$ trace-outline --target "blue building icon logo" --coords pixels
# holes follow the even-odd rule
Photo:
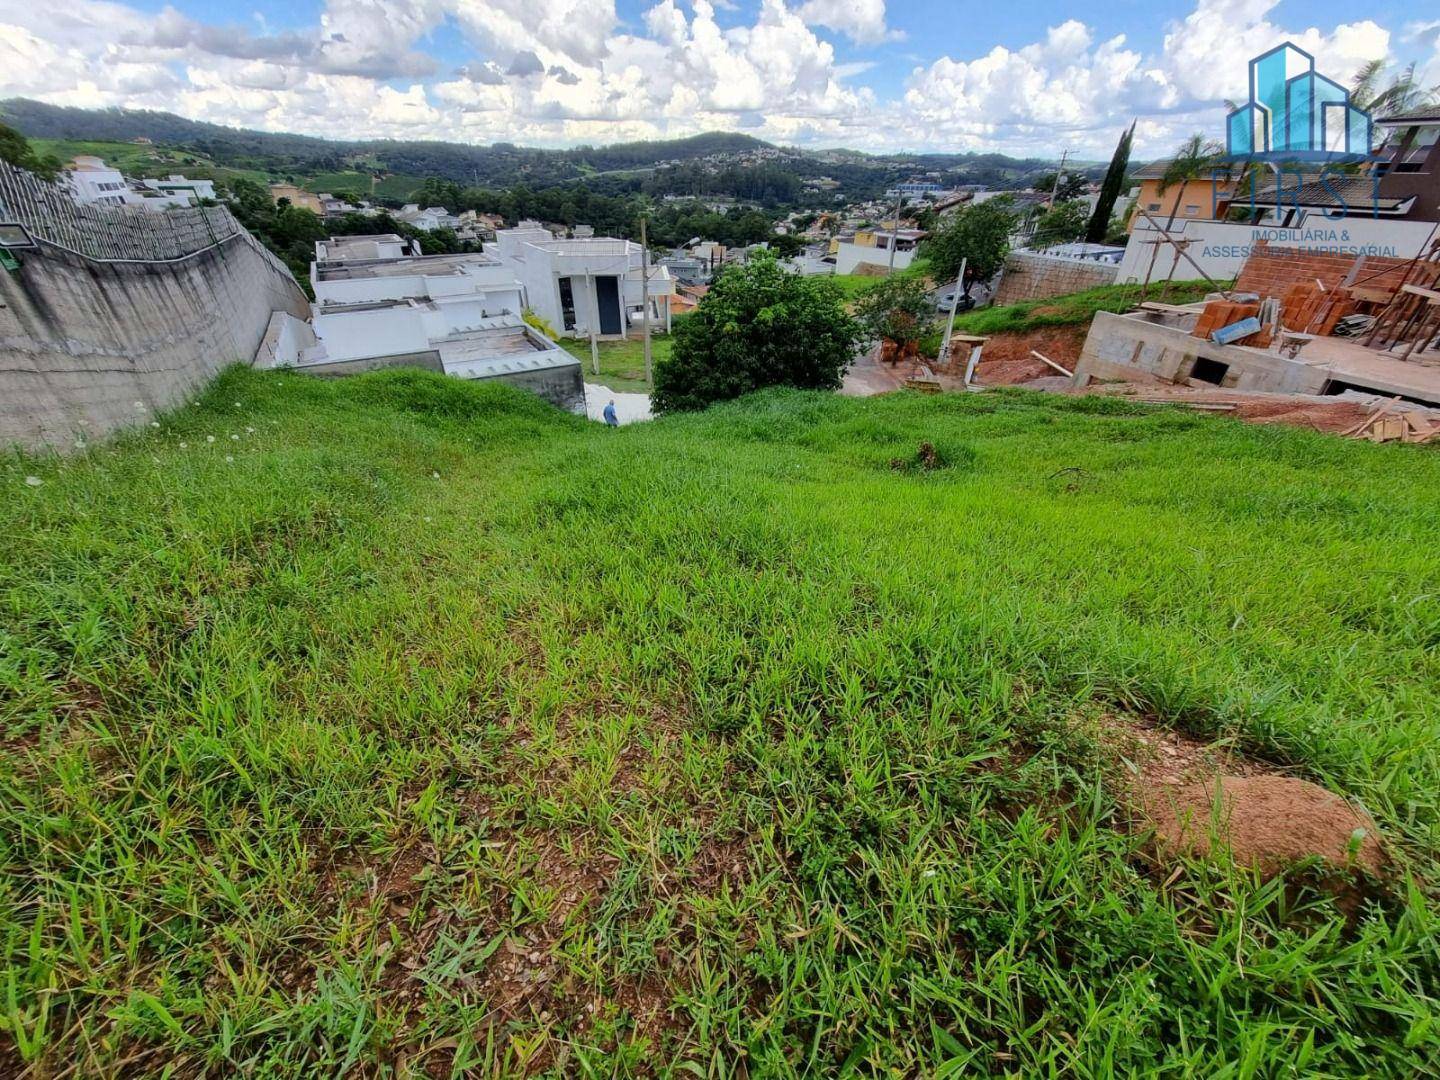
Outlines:
[[[1351,104],[1349,90],[1316,71],[1314,58],[1288,41],[1249,62],[1249,101],[1228,114],[1226,124],[1226,148],[1230,159],[1266,162],[1358,162],[1371,160],[1372,123],[1369,113]]]

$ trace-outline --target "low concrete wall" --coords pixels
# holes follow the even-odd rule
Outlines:
[[[1119,270],[1115,264],[1028,252],[1012,252],[1007,258],[999,284],[992,302],[1000,305],[1064,295],[1114,283]]]
[[[483,381],[499,381],[533,393],[564,411],[579,414],[585,414],[583,373],[579,361],[550,368],[488,376]],[[439,352],[434,351],[300,365],[292,369],[298,372],[321,377],[339,377],[355,375],[370,371],[400,367],[413,367],[443,373],[444,369]]]
[[[1218,385],[1239,390],[1285,393],[1322,394],[1331,377],[1329,369],[1248,347],[1219,345],[1191,335],[1192,320],[1183,326],[1169,326],[1140,317],[1101,312],[1095,315],[1075,372],[1075,384],[1084,387],[1090,379],[1147,382],[1184,383],[1194,376],[1197,360],[1204,359],[1224,367]]]
[[[310,305],[291,275],[247,234],[183,259],[162,263],[101,263],[49,247],[23,253],[19,270],[0,273],[0,445],[69,448],[80,438],[88,440],[149,419],[153,413],[178,406],[225,366],[252,359],[276,310],[307,318]]]

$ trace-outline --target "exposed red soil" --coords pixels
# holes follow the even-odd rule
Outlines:
[[[1162,785],[1141,794],[1141,804],[1154,830],[1159,852],[1208,857],[1217,843],[1228,848],[1237,863],[1255,867],[1267,879],[1296,863],[1319,855],[1336,869],[1361,869],[1377,877],[1387,865],[1376,824],[1369,814],[1317,784],[1295,777],[1265,774],[1250,776],[1221,775],[1207,782],[1177,786]]]
[[[1055,370],[1032,356],[1031,352],[1038,352],[1073,372],[1081,352],[1089,327],[1077,326],[1056,326],[1020,333],[1001,333],[990,337],[983,347],[980,361],[976,368],[975,379],[981,386],[1014,385],[1058,374]]]
[[[1270,765],[1244,757],[1226,743],[1213,743],[1134,717],[1110,715],[1102,720],[1102,738],[1120,757],[1128,773],[1124,786],[1135,815],[1134,828],[1154,834],[1153,852],[1162,862],[1180,857],[1210,858],[1218,845],[1227,849],[1238,864],[1255,868],[1267,879],[1289,867],[1319,855],[1334,870],[1352,875],[1358,869],[1378,878],[1388,866],[1378,827],[1368,813],[1316,783],[1275,772]],[[1343,905],[1352,907],[1359,894],[1343,880],[1335,890]]]

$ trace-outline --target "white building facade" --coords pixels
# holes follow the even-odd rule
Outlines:
[[[120,171],[106,165],[101,158],[81,154],[73,159],[66,172],[75,200],[80,203],[113,206],[131,205],[140,202],[139,197],[131,192],[127,180]]]
[[[639,332],[643,321],[645,259],[641,246],[630,241],[607,238],[558,239],[542,228],[498,230],[495,242],[484,247],[519,280],[527,306],[563,335],[580,337],[625,338]],[[670,330],[670,298],[675,284],[664,266],[648,267],[649,319],[654,330]]]

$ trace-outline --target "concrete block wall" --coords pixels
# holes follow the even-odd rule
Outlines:
[[[1146,382],[1184,383],[1193,376],[1197,359],[1203,358],[1225,366],[1222,387],[1261,392],[1321,394],[1329,378],[1329,369],[1260,350],[1237,346],[1224,346],[1193,336],[1186,327],[1153,321],[1151,317],[1100,312],[1095,315],[1075,371],[1075,385],[1084,386],[1092,379]]]
[[[1328,290],[1340,284],[1356,265],[1358,259],[1363,260],[1356,275],[1356,281],[1375,288],[1394,288],[1401,283],[1412,260],[1393,257],[1316,252],[1298,248],[1270,246],[1263,241],[1254,248],[1236,280],[1235,291],[1256,293],[1264,297],[1283,297],[1288,289],[1295,284],[1313,285],[1318,278]]]
[[[1028,300],[1045,299],[1115,283],[1119,267],[1113,264],[1026,252],[1012,252],[1006,259],[1003,274],[993,301],[998,306]]]
[[[0,273],[0,446],[72,448],[77,439],[88,441],[149,420],[154,413],[180,405],[227,364],[251,361],[276,310],[304,319],[309,315],[308,301],[293,277],[246,233],[190,257],[167,263],[100,263],[50,247],[23,253],[19,270]]]

